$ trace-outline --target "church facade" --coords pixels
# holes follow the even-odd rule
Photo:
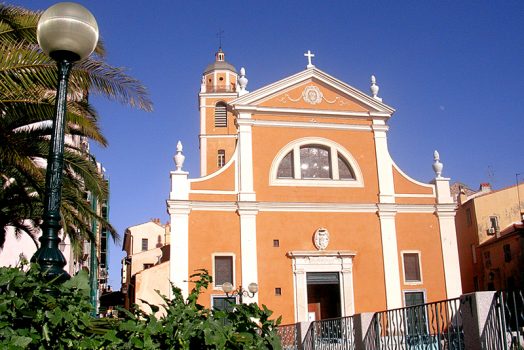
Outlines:
[[[258,293],[244,296],[243,301],[265,304],[288,323],[352,315],[456,297],[461,294],[461,286],[454,219],[455,207],[449,191],[449,179],[441,176],[442,165],[436,152],[433,166],[436,174],[434,181],[428,184],[412,180],[392,160],[388,151],[388,121],[395,111],[378,97],[378,87],[373,76],[370,95],[356,89],[315,67],[312,62],[313,53],[307,52],[307,69],[251,92],[247,91],[247,79],[243,68],[239,71],[225,60],[225,53],[219,48],[214,61],[204,70],[199,97],[200,125],[200,177],[192,178],[183,170],[184,155],[180,142],[175,156],[176,170],[171,172],[171,190],[167,204],[171,227],[170,244],[170,280],[187,295],[192,286],[188,279],[197,269],[206,268],[213,276],[213,286],[199,299],[203,305],[221,307],[226,297],[221,286],[227,282],[244,289],[254,282],[258,285]]]

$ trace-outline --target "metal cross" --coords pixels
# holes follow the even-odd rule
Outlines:
[[[305,55],[308,59],[308,63],[307,68],[312,68],[315,66],[312,63],[312,57],[315,57],[315,55],[310,52],[312,51],[308,50],[307,53],[304,53],[304,57]]]
[[[222,44],[222,40],[224,32],[222,29],[219,29],[219,32],[216,34],[219,39],[219,46],[221,49]]]

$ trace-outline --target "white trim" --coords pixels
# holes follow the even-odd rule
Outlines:
[[[393,309],[402,307],[401,292],[400,277],[398,255],[398,249],[395,218],[396,211],[389,209],[380,209],[378,214],[380,221],[382,250],[386,295],[386,299],[387,309]]]
[[[293,279],[295,307],[295,322],[303,322],[308,321],[307,284],[307,272],[338,272],[340,277],[340,293],[341,313],[343,317],[353,315],[355,311],[354,298],[353,273],[352,274],[353,262],[356,252],[352,251],[290,251],[286,255],[292,259]]]
[[[238,112],[247,112],[252,113],[256,112],[258,115],[263,114],[267,114],[304,115],[322,117],[346,117],[365,119],[373,118],[388,119],[389,114],[373,112],[342,111],[329,109],[317,109],[295,108],[272,107],[245,105],[237,105],[232,108]]]
[[[462,293],[462,289],[460,269],[458,250],[455,221],[455,211],[450,211],[449,209],[445,211],[438,210],[436,213],[438,218],[440,230],[440,237],[445,281],[446,285],[447,299],[459,297]]]
[[[189,179],[189,183],[196,183],[208,180],[213,178],[219,175],[225,171],[230,167],[232,163],[236,161],[238,147],[237,147],[234,152],[233,154],[226,164],[213,173],[210,174],[199,178],[193,179]],[[194,190],[190,190],[191,193]],[[235,190],[236,192],[236,187]]]
[[[219,195],[223,195],[221,194],[228,195],[235,195],[239,193],[237,191],[217,190],[192,190],[188,192],[191,194],[200,194]]]
[[[254,191],[253,168],[253,155],[252,132],[252,127],[250,123],[252,115],[248,113],[241,113],[237,116],[238,134],[238,147],[237,145],[239,161],[238,163],[239,177],[239,189],[238,201],[256,201],[256,195]]]
[[[256,202],[249,202],[255,208],[261,212],[316,212],[361,213],[376,213],[380,210],[384,210],[382,204],[368,203],[326,203],[304,202]],[[189,205],[191,210],[210,211],[236,211],[239,207],[238,202],[234,201],[205,201],[201,200],[187,201],[180,201],[168,200],[168,206],[172,207],[178,203],[182,205]],[[394,211],[398,213],[407,213],[430,214],[437,212],[439,206],[431,205],[411,205],[393,204],[386,209]],[[238,192],[230,191],[195,190],[194,193],[225,194],[235,194]],[[454,213],[452,210],[449,214],[453,217]],[[445,212],[439,211],[441,216]]]
[[[270,168],[269,177],[269,186],[296,186],[300,187],[304,186],[325,187],[364,187],[364,182],[361,170],[356,160],[349,151],[339,144],[333,141],[324,138],[316,137],[304,137],[290,142],[279,151],[273,160]],[[335,177],[336,172],[333,168],[338,167],[338,161],[337,154],[340,153],[345,159],[354,172],[355,180],[325,179],[300,179],[300,164],[299,157],[300,147],[308,144],[316,144],[324,146],[330,149],[331,155],[332,176]],[[294,162],[294,179],[287,179],[277,178],[278,168],[283,158],[293,150]]]
[[[222,285],[216,285],[214,281],[216,281],[215,274],[215,257],[232,257],[232,279],[231,283],[235,286],[237,285],[236,280],[236,254],[232,252],[213,252],[212,255],[212,272],[213,282],[211,288],[213,290],[218,290],[222,291]]]
[[[307,81],[311,81],[315,79],[339,91],[343,94],[349,96],[374,110],[390,114],[392,114],[395,110],[383,103],[376,100],[360,91],[322,71],[316,68],[310,68],[271,84],[231,101],[231,105],[242,105],[260,102],[280,91],[301,83]]]
[[[305,122],[289,121],[267,120],[258,119],[250,121],[252,125],[262,127],[273,127],[296,128],[309,128],[322,129],[352,131],[372,131],[372,127],[367,125],[350,125],[338,123],[324,123],[315,121]]]
[[[200,135],[201,138],[232,138],[236,139],[237,137],[237,135],[235,134],[231,135],[227,134],[208,134],[204,135]]]
[[[419,285],[423,284],[423,275],[422,264],[421,251],[417,250],[401,250],[402,269],[403,273],[403,280],[405,285]],[[405,267],[404,254],[417,254],[418,259],[417,259],[419,267],[420,276],[420,280],[418,281],[407,281],[405,271],[406,273]]]
[[[206,108],[205,104],[206,98],[201,96],[200,97],[200,133],[199,137],[200,145],[200,176],[206,175],[207,171],[207,165],[206,161],[207,157],[207,141],[202,136],[206,134],[207,130],[206,129]]]
[[[413,183],[419,186],[432,189],[432,196],[435,197],[436,197],[435,190],[435,186],[432,184],[424,183],[416,180],[409,176],[405,173],[400,168],[392,159],[391,161],[393,166],[404,178]]]
[[[238,209],[238,213],[240,217],[241,263],[242,278],[241,285],[243,286],[247,286],[251,283],[259,283],[258,278],[257,242],[256,214],[259,212],[255,209],[251,208],[248,204],[245,209],[241,208]],[[248,302],[258,303],[258,294],[255,294]]]
[[[379,203],[395,203],[395,193],[392,160],[388,150],[387,139],[387,132],[383,127],[383,121],[373,120],[374,126],[373,126],[375,146],[379,192]]]

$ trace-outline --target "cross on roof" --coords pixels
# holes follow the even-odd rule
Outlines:
[[[307,68],[311,68],[315,67],[312,63],[312,57],[316,57],[315,56],[309,49],[306,54],[305,52],[304,55],[305,56],[308,58],[308,63]]]
[[[224,31],[225,30],[219,29],[219,32],[216,34],[218,39],[219,39],[219,45],[220,49],[222,45],[222,39],[224,36],[223,37]]]

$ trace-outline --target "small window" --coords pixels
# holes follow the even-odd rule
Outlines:
[[[415,282],[419,283],[422,282],[420,264],[419,253],[413,253],[403,253],[404,275],[404,279],[406,283],[411,283]]]
[[[142,238],[141,245],[141,250],[143,251],[147,251],[148,249],[148,239],[146,238]]]
[[[224,283],[229,282],[234,284],[233,279],[233,256],[214,256],[214,286],[220,286]]]
[[[281,288],[275,288],[275,295],[277,296],[281,296],[282,294]]]
[[[499,230],[498,217],[496,216],[491,216],[490,219],[490,228],[494,229],[497,233]]]
[[[490,253],[491,252],[487,251],[483,253],[484,259],[484,264],[486,268],[491,268],[491,260]]]
[[[475,245],[473,244],[471,244],[471,248],[472,258],[473,263],[476,264],[477,262],[477,258]]]
[[[509,244],[505,244],[503,247],[504,257],[505,262],[510,262],[512,260],[511,249],[511,248]]]
[[[471,210],[472,209],[468,208],[466,210],[466,216],[467,226],[471,226],[472,224],[472,217]]]
[[[219,310],[232,311],[236,302],[236,299],[231,297],[217,296],[213,296],[212,299],[212,306],[213,310]]]
[[[227,127],[227,108],[225,103],[223,102],[218,102],[215,106],[215,127]]]
[[[154,264],[150,263],[145,263],[144,265],[143,263],[143,268],[144,270],[150,268],[154,266]]]
[[[279,241],[280,240],[277,239],[273,240],[273,247],[277,247],[281,246],[279,245]]]
[[[225,150],[221,149],[219,149],[217,155],[217,166],[220,168],[224,166],[225,164]]]

